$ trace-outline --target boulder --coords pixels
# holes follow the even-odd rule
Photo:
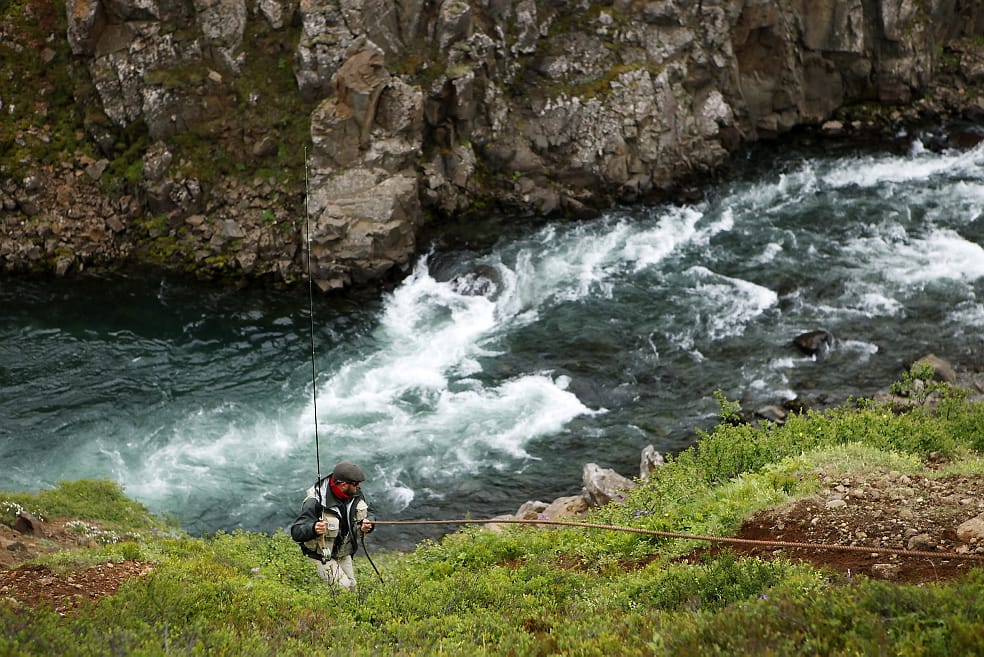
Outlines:
[[[957,527],[956,534],[959,540],[966,543],[977,542],[979,543],[984,541],[984,513],[964,522]]]
[[[832,333],[825,329],[819,329],[800,334],[793,339],[793,343],[802,351],[807,354],[812,356],[818,360],[825,360],[828,356],[834,345],[835,339]]]
[[[515,519],[521,519],[525,520],[530,519],[538,519],[540,516],[549,505],[547,503],[540,501],[528,501],[522,504],[514,515]]]
[[[40,537],[44,536],[43,527],[43,523],[35,516],[29,512],[24,510],[19,510],[12,526],[19,533],[31,536]]]
[[[937,542],[931,535],[924,533],[920,533],[909,538],[906,544],[906,548],[909,550],[922,551],[931,551],[937,548]]]
[[[663,465],[665,461],[663,455],[659,452],[651,444],[642,449],[640,464],[640,479],[644,481],[647,480],[651,472]]]
[[[611,469],[603,468],[593,463],[588,463],[583,467],[582,476],[585,496],[593,506],[601,506],[622,497],[623,493],[637,486],[634,482]]]
[[[576,495],[557,498],[546,507],[542,513],[542,518],[548,520],[560,520],[579,515],[588,510],[589,506],[588,502],[583,495]]]
[[[755,411],[755,416],[758,418],[763,419],[776,424],[783,424],[787,418],[787,414],[784,408],[773,404],[759,407]]]
[[[322,102],[312,116],[311,133],[313,144],[308,205],[311,221],[311,268],[315,283],[324,291],[377,280],[396,266],[406,264],[416,248],[416,231],[423,217],[415,165],[420,149],[423,106],[420,91],[391,76],[385,67],[384,55],[378,50],[366,45],[349,56],[332,77],[334,96]]]
[[[933,372],[933,380],[953,384],[957,383],[957,373],[950,363],[931,353],[922,357],[913,363],[912,368],[918,368],[925,365],[929,365]]]

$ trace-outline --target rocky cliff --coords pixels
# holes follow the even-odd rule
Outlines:
[[[308,243],[315,282],[324,290],[360,285],[399,272],[413,254],[424,223],[489,212],[585,217],[608,205],[664,196],[720,167],[740,145],[810,125],[836,131],[958,114],[977,121],[984,117],[984,5],[978,0],[631,0],[555,2],[546,0],[76,0],[15,0],[3,10],[0,38],[3,84],[0,90],[0,265],[7,272],[53,271],[61,275],[141,264],[211,276],[296,281],[305,275]]]

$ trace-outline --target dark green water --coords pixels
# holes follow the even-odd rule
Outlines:
[[[750,409],[795,397],[840,399],[885,388],[912,360],[930,351],[973,367],[984,362],[984,150],[929,153],[916,141],[906,154],[814,156],[792,151],[752,163],[753,174],[708,190],[705,201],[685,207],[657,206],[614,210],[599,220],[521,228],[509,222],[474,227],[474,235],[500,234],[499,240],[471,240],[480,247],[437,246],[394,291],[371,298],[318,302],[315,309],[319,453],[324,474],[340,457],[358,461],[371,476],[365,488],[382,519],[482,517],[513,512],[526,499],[548,499],[580,491],[581,466],[588,461],[635,476],[641,449],[648,444],[669,453],[691,445],[695,430],[714,424],[716,388]],[[272,531],[291,523],[304,490],[317,474],[307,291],[221,290],[163,280],[68,281],[3,278],[0,286],[0,488],[36,490],[64,479],[107,476],[153,510],[176,515],[194,533],[238,528]],[[829,359],[817,362],[792,346],[792,337],[821,327],[838,338]],[[425,534],[387,529],[376,537],[382,546],[404,547]]]

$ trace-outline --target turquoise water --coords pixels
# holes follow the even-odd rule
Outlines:
[[[644,445],[669,453],[691,445],[696,429],[713,426],[716,388],[749,409],[797,397],[839,399],[884,388],[914,359],[930,351],[964,365],[984,366],[984,150],[930,152],[915,139],[903,153],[816,155],[789,149],[751,161],[746,174],[708,189],[701,203],[615,209],[596,221],[522,225],[501,217],[439,241],[392,292],[315,302],[315,385],[313,389],[307,290],[223,290],[165,279],[51,280],[0,278],[0,488],[36,490],[69,478],[110,477],[154,511],[175,515],[195,534],[238,528],[272,532],[291,523],[306,486],[338,459],[356,460],[371,476],[365,487],[381,519],[480,517],[513,512],[523,501],[577,493],[583,464],[590,461],[634,476]],[[793,336],[821,327],[837,338],[829,358],[817,362],[792,346]],[[426,533],[388,528],[377,534],[377,545],[405,547]]]

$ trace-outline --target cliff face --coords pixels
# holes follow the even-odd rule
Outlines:
[[[775,137],[800,125],[820,125],[859,103],[883,103],[936,113],[956,108],[976,118],[984,115],[984,68],[975,57],[984,34],[984,6],[974,0],[755,0],[556,2],[541,0],[65,0],[63,8],[45,0],[22,0],[4,12],[2,113],[11,119],[0,131],[1,264],[6,271],[53,270],[61,274],[140,261],[198,273],[294,280],[304,275],[307,231],[315,280],[325,290],[377,280],[409,261],[422,222],[472,212],[587,215],[614,202],[631,202],[665,193],[719,166],[744,142]],[[947,69],[960,75],[936,105],[916,104]]]

